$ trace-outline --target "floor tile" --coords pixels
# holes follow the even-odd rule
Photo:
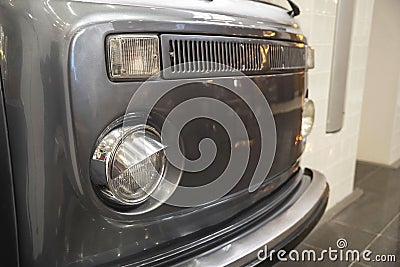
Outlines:
[[[348,248],[361,250],[365,248],[377,235],[370,233],[351,227],[333,222],[328,222],[318,228],[309,235],[304,241],[305,245],[309,245],[323,249],[327,249],[331,247],[336,250],[337,246],[337,241],[344,238],[348,244]]]
[[[365,178],[372,173],[376,171],[381,168],[381,166],[364,162],[362,162],[358,161],[356,164],[355,183],[356,185],[363,181],[364,179]]]
[[[370,265],[365,264],[367,263],[356,262],[348,266],[351,267],[370,267]]]
[[[400,187],[400,170],[396,169],[388,168],[382,168],[365,178],[365,179],[358,187],[365,191],[369,191],[381,194],[385,196],[396,195],[398,194]],[[397,198],[400,204],[400,199],[398,196]]]
[[[380,262],[332,262],[326,257],[325,261],[321,262],[281,262],[275,266],[350,266],[354,267],[391,266],[400,266],[400,199],[399,195],[400,189],[400,169],[389,168],[363,162],[358,162],[356,169],[356,177],[355,186],[363,190],[364,194],[357,200],[334,217],[328,222],[319,226],[311,232],[309,236],[301,243],[297,249],[298,252],[312,249],[319,255],[323,249],[337,249],[337,240],[340,238],[345,238],[348,244],[347,249],[356,249],[362,252],[366,247],[374,253],[372,257],[379,254],[384,255],[392,254],[396,256],[397,263],[389,262],[384,263]]]
[[[378,234],[398,213],[400,208],[400,200],[398,195],[386,195],[373,192],[365,191],[363,195],[359,199],[333,218],[333,221],[358,229],[369,232]]]
[[[394,221],[389,225],[387,229],[386,228],[382,235],[385,237],[399,241],[400,241],[400,216],[398,215]]]
[[[381,236],[375,241],[372,244],[368,249],[372,251],[373,254],[372,254],[370,258],[374,261],[369,262],[365,262],[365,264],[367,264],[371,266],[389,266],[387,267],[394,266],[399,266],[400,264],[400,241],[398,241]],[[387,257],[390,255],[395,256],[396,262],[377,262],[373,260],[376,256],[376,255],[380,255],[381,258],[383,255]]]

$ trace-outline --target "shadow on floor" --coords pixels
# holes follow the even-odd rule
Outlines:
[[[315,250],[319,256],[322,250],[331,248],[338,249],[337,242],[340,239],[345,239],[347,243],[347,247],[343,249],[344,253],[349,250],[359,250],[361,253],[366,250],[372,251],[371,256],[367,257],[372,260],[379,254],[381,258],[395,256],[397,262],[386,262],[368,261],[362,260],[362,254],[360,261],[351,261],[351,255],[349,261],[330,261],[328,256],[325,256],[326,260],[322,262],[281,262],[275,266],[352,266],[356,267],[363,266],[400,266],[400,169],[388,168],[376,165],[358,162],[356,170],[355,186],[363,190],[364,194],[357,200],[331,219],[330,221],[319,226],[297,247],[297,251],[301,252],[305,250]]]

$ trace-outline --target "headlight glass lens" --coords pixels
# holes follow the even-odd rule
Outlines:
[[[140,202],[140,201],[145,199],[154,191],[161,180],[162,171],[163,167],[163,159],[164,157],[163,152],[157,152],[140,162],[132,166],[121,174],[115,178],[110,181],[110,186],[115,193],[122,199],[126,201]]]
[[[303,111],[302,124],[302,134],[304,137],[308,136],[311,132],[314,124],[315,114],[315,109],[314,102],[310,99],[306,98],[304,101]]]
[[[159,138],[156,134],[148,130],[145,131],[141,130],[139,131],[130,133],[124,136],[123,140],[119,146],[115,149],[115,155],[109,160],[112,161],[109,171],[108,183],[112,192],[121,200],[125,203],[130,204],[138,204],[146,200],[157,187],[161,181],[164,172],[165,162],[165,154],[164,152],[165,146],[158,140]]]

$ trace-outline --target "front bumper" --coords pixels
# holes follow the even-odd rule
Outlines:
[[[320,219],[326,207],[329,195],[329,187],[325,177],[317,171],[306,169],[303,176],[303,188],[298,192],[296,201],[286,207],[273,219],[264,221],[242,233],[233,240],[188,260],[176,264],[173,266],[254,266],[260,262],[257,255],[259,251],[264,249],[267,244],[269,251],[292,246],[299,242],[313,227]]]

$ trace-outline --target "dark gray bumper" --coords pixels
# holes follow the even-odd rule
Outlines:
[[[301,192],[301,196],[291,205],[281,212],[273,219],[258,225],[242,234],[234,240],[226,244],[211,251],[208,251],[194,258],[175,265],[176,266],[239,266],[248,265],[253,266],[260,262],[257,258],[257,253],[267,245],[269,250],[282,248],[293,242],[298,242],[299,237],[303,236],[305,232],[310,231],[314,225],[318,222],[324,211],[329,197],[329,187],[325,177],[320,173],[316,171],[306,170],[303,179],[311,179],[306,188]]]

